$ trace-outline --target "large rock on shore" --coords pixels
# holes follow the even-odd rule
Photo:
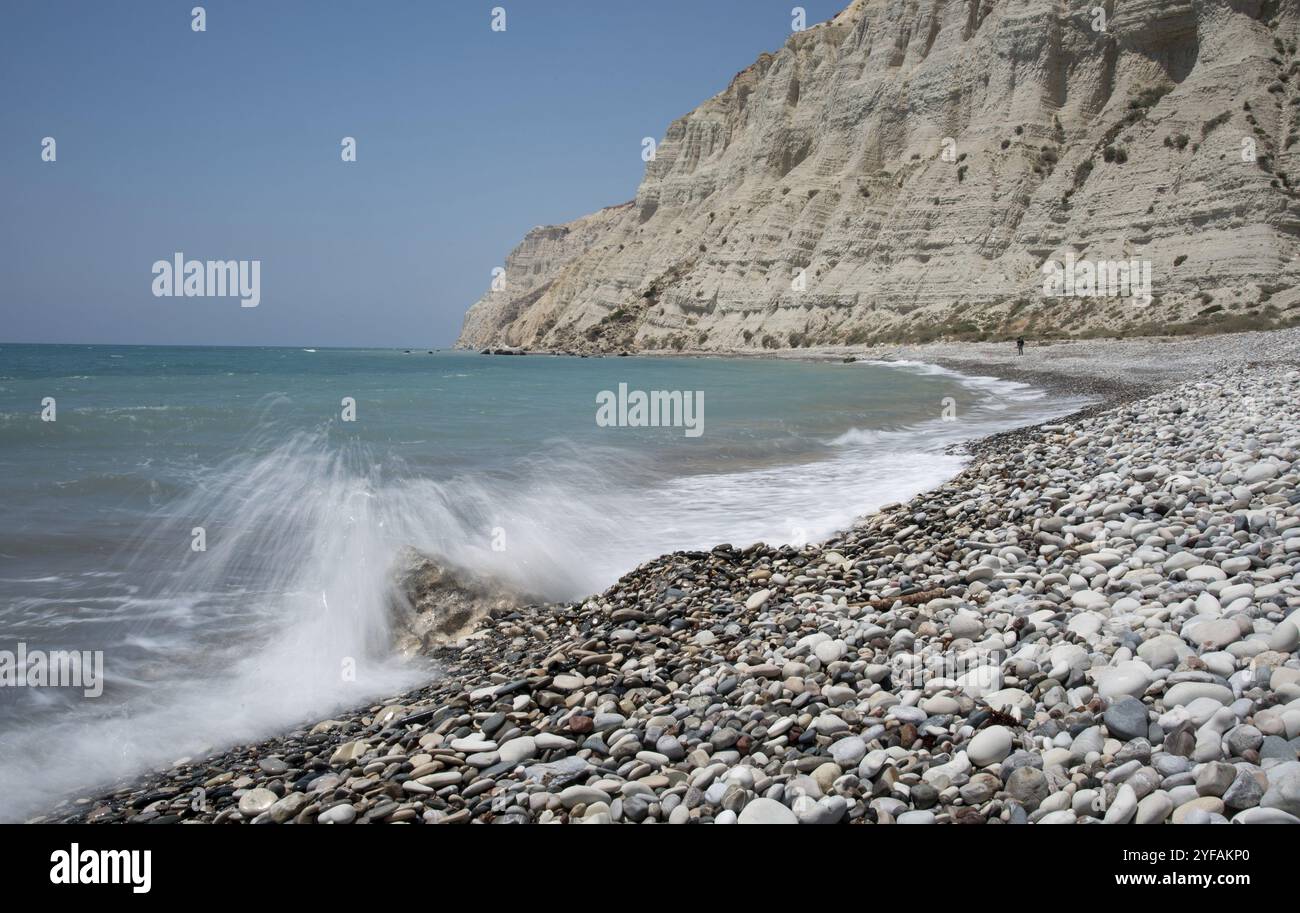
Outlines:
[[[502,583],[462,569],[456,569],[409,548],[401,555],[394,571],[395,586],[390,601],[397,649],[404,654],[428,653],[470,634],[481,620],[493,611],[507,611],[523,605],[529,599]]]

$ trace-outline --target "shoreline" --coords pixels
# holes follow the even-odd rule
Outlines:
[[[903,505],[889,505],[816,546],[735,550],[720,545],[708,552],[672,553],[641,565],[601,594],[579,603],[531,606],[512,613],[495,612],[461,646],[438,653],[444,677],[400,696],[400,706],[372,706],[254,745],[240,746],[160,775],[146,775],[99,801],[65,802],[37,820],[274,820],[374,821],[545,820],[682,820],[726,820],[764,813],[783,820],[893,820],[910,812],[926,812],[936,805],[901,809],[893,804],[931,781],[925,779],[879,796],[876,786],[864,797],[842,789],[841,777],[868,774],[870,766],[897,771],[898,754],[940,736],[925,729],[933,717],[965,715],[964,724],[945,734],[962,746],[962,727],[1006,728],[1006,710],[975,705],[992,692],[982,687],[923,688],[916,700],[872,700],[891,679],[862,658],[845,660],[876,641],[817,637],[825,626],[842,628],[867,614],[895,615],[917,605],[930,616],[952,616],[961,632],[971,628],[972,600],[955,599],[945,587],[906,586],[864,583],[860,565],[826,563],[825,555],[860,548],[862,530],[893,530],[893,540],[911,544],[897,518],[977,485],[993,465],[1061,436],[1061,429],[1092,421],[1147,395],[1166,390],[1182,366],[1177,359],[1156,364],[1142,380],[1120,379],[1094,370],[1095,384],[1085,388],[1062,359],[1045,366],[978,362],[942,343],[927,361],[967,374],[991,375],[1073,395],[1101,395],[1102,401],[1058,420],[997,433],[968,443],[971,461],[957,477]],[[771,600],[783,606],[789,596],[791,617],[782,624],[808,636],[777,651],[788,660],[776,671],[774,662],[722,662],[734,667],[674,712],[643,719],[639,729],[628,726],[640,708],[676,694],[688,684],[643,671],[649,646],[665,638],[675,644],[681,664],[706,655],[728,628],[713,634],[712,616],[760,618]],[[668,582],[653,593],[626,592],[638,582],[685,569],[714,578],[719,563],[725,580],[755,591],[742,601],[738,596],[686,616],[667,607],[690,599],[687,591]],[[726,735],[713,739],[721,725],[707,714],[720,703],[725,721],[735,723],[734,701],[721,699],[741,691],[798,707],[825,705],[822,715],[807,721],[787,715],[760,734],[742,725],[721,726]],[[764,586],[767,596],[756,602],[759,584],[785,577],[782,589],[854,577],[857,586],[824,587],[818,600]],[[607,634],[589,649],[564,643],[569,624]],[[805,744],[816,763],[795,761],[787,773],[773,758],[773,743],[788,753]],[[1298,364],[1295,334],[1266,333],[1287,353],[1274,362]],[[839,619],[806,629],[801,604],[811,603]],[[858,350],[863,356],[922,361],[908,348],[889,353]],[[212,808],[201,813],[189,807],[194,788],[201,787]],[[367,788],[377,786],[376,795],[354,793],[344,772]],[[856,775],[846,771],[860,740],[863,748]],[[770,696],[798,678],[797,696]],[[525,804],[502,804],[502,795],[527,795]],[[919,710],[926,701],[934,701],[950,715]],[[847,358],[840,352],[818,351],[811,358]],[[962,800],[961,786],[954,797],[944,787],[937,798]],[[392,742],[401,750],[377,752],[377,744]],[[1016,802],[1027,818],[1039,809]],[[820,573],[787,573],[802,568],[826,568]],[[950,784],[970,775],[951,770]],[[840,773],[830,779],[825,764],[835,764]],[[956,801],[954,807],[968,813],[973,804]],[[663,593],[676,589],[684,593],[665,601]],[[878,807],[867,799],[895,798]],[[681,631],[697,634],[682,644]],[[974,584],[991,578],[978,571]]]
[[[1299,344],[1300,327],[1192,336],[1161,336],[1028,339],[1024,356],[1016,356],[1013,339],[1000,342],[941,341],[921,344],[893,343],[870,345],[821,346],[792,349],[652,349],[622,352],[590,353],[499,347],[515,355],[611,358],[626,357],[780,359],[807,361],[842,361],[847,360],[914,361],[938,365],[968,375],[988,374],[1003,380],[1023,381],[1052,392],[1095,395],[1111,398],[1132,398],[1187,379],[1191,372],[1218,364],[1269,363],[1265,350],[1282,341],[1283,348]],[[454,348],[469,355],[481,351],[476,348]]]

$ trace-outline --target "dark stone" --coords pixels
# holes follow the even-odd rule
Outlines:
[[[1195,735],[1189,722],[1180,725],[1166,735],[1163,746],[1165,751],[1176,756],[1191,757],[1195,747]]]
[[[926,783],[918,783],[910,789],[910,798],[914,807],[921,810],[928,810],[938,803],[939,791],[931,785]]]
[[[1147,736],[1149,731],[1147,707],[1139,700],[1130,696],[1124,696],[1113,703],[1105,712],[1103,718],[1108,731],[1113,737],[1126,742]]]
[[[266,774],[272,776],[277,776],[284,773],[288,770],[288,766],[282,759],[275,757],[266,757],[258,761],[258,767]]]
[[[1006,791],[1029,811],[1033,811],[1049,794],[1048,782],[1042,771],[1032,767],[1021,767],[1013,772],[1006,780]]]
[[[1297,750],[1292,744],[1282,737],[1274,735],[1269,735],[1264,738],[1258,750],[1261,761],[1271,758],[1276,758],[1288,761],[1297,760]]]

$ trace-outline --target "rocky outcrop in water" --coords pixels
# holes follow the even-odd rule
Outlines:
[[[1106,6],[1103,24],[1088,6],[1043,0],[983,0],[979,2],[858,0],[831,21],[798,33],[735,77],[725,90],[669,126],[633,200],[569,223],[535,228],[505,261],[505,287],[488,293],[467,313],[459,344],[475,348],[503,344],[557,350],[785,348],[817,344],[1027,335],[1180,332],[1271,325],[1299,320],[1296,169],[1300,90],[1296,2],[1150,0]],[[1046,296],[1044,263],[1068,264],[1078,276],[1134,262],[1150,272],[1150,299],[1124,294]]]
[[[529,600],[502,584],[461,569],[452,568],[409,548],[402,555],[394,572],[396,583],[390,606],[394,624],[396,649],[406,655],[427,654],[469,635],[480,621],[494,611],[503,612],[514,610]]]

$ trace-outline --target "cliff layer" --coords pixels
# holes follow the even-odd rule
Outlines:
[[[1300,76],[1297,1],[1213,0],[857,0],[832,20],[792,35],[779,51],[763,54],[722,92],[669,126],[633,200],[564,225],[535,228],[506,259],[503,287],[489,292],[466,314],[461,346],[508,345],[557,350],[732,349],[905,340],[1217,330],[1291,323],[1300,318],[1296,278],[1300,206],[1289,175],[1296,170]]]

